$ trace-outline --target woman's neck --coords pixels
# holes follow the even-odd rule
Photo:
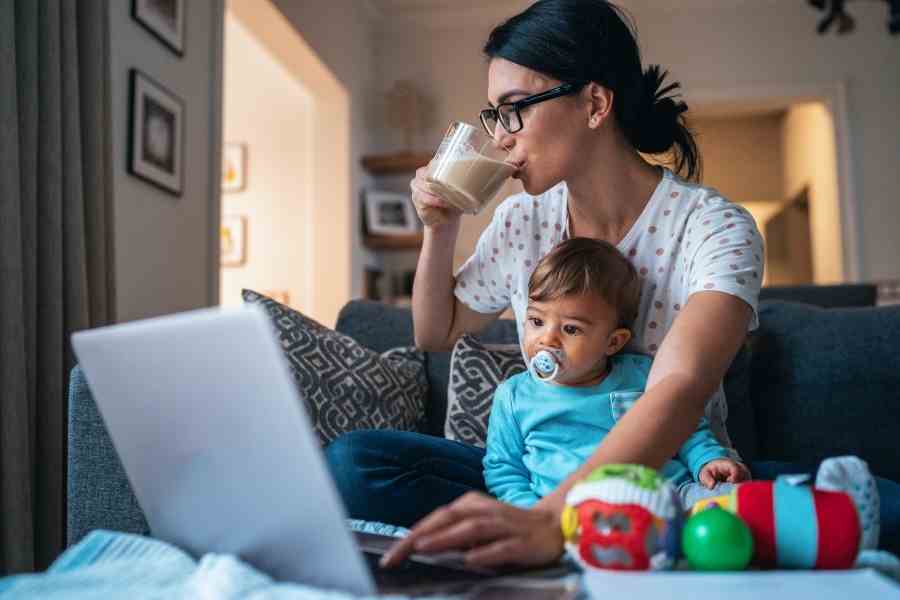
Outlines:
[[[592,156],[585,156],[581,173],[567,180],[568,196],[569,230],[571,237],[588,237],[605,240],[613,244],[620,242],[640,215],[658,185],[662,175],[661,168],[649,164],[629,146],[623,142],[612,142],[605,147],[596,146]]]

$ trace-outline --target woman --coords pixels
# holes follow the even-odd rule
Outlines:
[[[607,463],[640,463],[658,468],[676,452],[705,414],[719,440],[728,447],[722,379],[748,332],[757,326],[756,306],[762,275],[762,240],[750,215],[712,190],[688,182],[641,157],[672,152],[675,171],[690,179],[699,176],[700,162],[694,141],[682,118],[687,106],[667,96],[678,84],[664,86],[658,66],[643,71],[634,35],[619,10],[604,0],[542,0],[493,30],[484,49],[489,63],[488,108],[481,112],[482,122],[497,144],[506,147],[525,192],[502,202],[479,241],[476,251],[454,276],[451,263],[461,215],[429,185],[421,168],[411,184],[415,206],[426,227],[412,296],[416,345],[429,350],[449,350],[462,333],[481,331],[511,305],[522,333],[529,275],[540,257],[566,237],[590,237],[614,243],[634,264],[642,276],[642,297],[632,349],[655,356],[645,393],[603,441],[589,461],[529,511],[502,504],[484,493],[482,449],[410,432],[355,432],[337,440],[327,451],[338,485],[353,517],[417,526],[386,558],[385,564],[397,564],[410,553],[465,549],[468,563],[486,566],[504,563],[540,564],[556,560],[564,547],[558,523],[566,491],[595,467]]]

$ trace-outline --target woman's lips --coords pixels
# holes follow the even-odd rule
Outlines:
[[[511,163],[510,164],[514,165],[516,169],[511,176],[511,177],[516,179],[520,178],[523,171],[524,171],[525,163],[523,162],[511,161],[507,161]]]

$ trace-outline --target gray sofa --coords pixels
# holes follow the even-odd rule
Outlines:
[[[867,296],[855,288],[820,288],[814,295],[803,290],[803,299],[821,306],[764,299],[760,308],[761,328],[749,337],[724,381],[729,405],[728,427],[734,443],[746,460],[777,460],[811,463],[829,455],[852,453],[865,458],[876,473],[900,482],[900,355],[897,351],[900,334],[900,306],[843,308]],[[144,534],[148,528],[112,446],[79,367],[72,371],[69,392],[68,490],[68,540],[71,545],[96,527]],[[336,328],[377,352],[413,343],[410,310],[367,301],[350,301],[340,313]],[[428,434],[443,435],[449,367],[449,353],[426,354],[429,385]],[[493,324],[480,338],[493,343],[516,342],[514,322],[503,319]]]

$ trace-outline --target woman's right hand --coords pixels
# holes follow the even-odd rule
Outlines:
[[[426,227],[433,227],[448,224],[454,224],[459,222],[462,211],[445,200],[441,194],[441,189],[427,180],[426,175],[429,166],[418,168],[415,178],[409,183],[412,191],[412,201],[420,219]]]

